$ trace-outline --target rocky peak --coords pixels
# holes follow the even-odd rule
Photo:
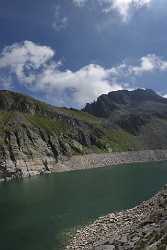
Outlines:
[[[167,104],[167,99],[160,96],[150,89],[135,89],[137,90],[130,91],[126,90],[122,90],[111,92],[106,95],[102,95],[96,99],[98,100],[92,103],[88,104],[87,103],[83,110],[99,117],[109,117],[111,113],[115,110],[124,109],[124,108],[139,107],[141,103],[149,103],[147,102],[154,103],[163,103]]]

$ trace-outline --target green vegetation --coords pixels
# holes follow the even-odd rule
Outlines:
[[[41,128],[45,130],[50,134],[56,133],[58,134],[67,132],[67,129],[69,129],[64,121],[60,120],[56,120],[49,118],[44,117],[34,114],[36,115],[32,115],[26,114],[25,116],[29,122],[33,124],[35,126],[39,128]]]
[[[7,128],[8,122],[10,119],[12,115],[12,113],[10,112],[0,112],[0,145],[3,145],[4,143],[4,132],[5,132]]]
[[[103,152],[114,152],[119,151],[117,152],[132,150],[137,150],[141,148],[138,142],[137,137],[130,134],[120,129],[119,130],[109,129],[104,128],[101,123],[101,119],[99,119],[87,113],[81,112],[77,110],[69,109],[71,110],[65,109],[60,108],[61,112],[65,113],[76,119],[86,122],[90,124],[95,128],[101,129],[104,135],[97,139],[96,145],[91,145],[87,146],[87,150],[85,147],[85,151],[91,151],[92,150],[98,153]],[[49,134],[55,134],[59,135],[61,134],[65,135],[69,135],[73,133],[72,128],[63,120],[54,119],[42,116],[36,114],[30,115],[32,114],[25,114],[17,112],[0,112],[0,144],[4,143],[4,131],[11,130],[15,129],[11,125],[13,120],[19,117],[20,125],[25,123],[27,127],[29,122],[34,127],[40,128],[44,130]]]
[[[12,114],[12,112],[0,112],[0,127],[4,127],[4,124],[6,124],[10,118]]]
[[[102,120],[102,119],[96,117],[90,114],[89,113],[74,109],[60,108],[56,108],[57,111],[64,114],[69,116],[75,119],[77,119],[84,122],[92,124],[100,125]]]
[[[167,129],[167,116],[165,111],[167,106],[167,100],[149,91],[137,90],[133,92],[123,91],[114,92],[106,96],[99,97],[98,102],[93,104],[89,111],[90,105],[83,111],[72,109],[55,107],[39,101],[24,95],[7,91],[0,91],[0,144],[5,143],[6,134],[10,139],[15,151],[17,143],[28,141],[34,145],[39,142],[36,138],[43,140],[40,130],[46,135],[52,135],[53,144],[56,149],[51,149],[61,151],[63,155],[67,153],[98,152],[115,152],[145,149],[159,149],[166,148],[167,137],[166,133]],[[142,104],[138,106],[139,99]],[[104,118],[105,111],[108,115]],[[41,145],[37,145],[38,150]],[[33,150],[30,149],[27,154]],[[24,143],[23,147],[26,151]]]
[[[125,151],[138,150],[142,148],[142,145],[139,144],[137,137],[132,135],[127,132],[120,129],[115,130],[113,129],[105,129],[105,136],[99,140],[99,146],[103,147],[104,149],[110,152],[110,151],[117,152]]]

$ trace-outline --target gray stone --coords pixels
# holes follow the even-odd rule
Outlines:
[[[101,245],[103,246],[96,247],[95,250],[115,250],[115,246],[113,245]]]

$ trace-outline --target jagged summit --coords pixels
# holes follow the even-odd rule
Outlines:
[[[132,91],[124,90],[114,91],[107,94],[104,94],[98,97],[96,101],[92,103],[88,104],[86,104],[85,108],[82,110],[94,115],[95,115],[99,117],[109,117],[112,112],[119,109],[128,108],[128,109],[132,108],[136,108],[140,106],[144,106],[146,104],[147,106],[151,103],[167,104],[167,99],[160,96],[157,93],[150,89],[137,89]]]
[[[87,103],[83,110],[94,115],[101,117],[105,116],[109,116],[109,113],[115,109],[119,109],[121,104],[128,107],[133,106],[138,106],[144,102],[153,101],[151,102],[167,103],[167,99],[160,96],[154,91],[150,89],[137,89],[132,91],[124,90],[120,90],[111,92],[107,94],[103,94],[96,99],[98,100],[92,103]],[[0,110],[13,111],[27,112],[34,113],[44,109],[48,109],[53,111],[61,110],[61,108],[57,108],[51,105],[24,94],[7,90],[0,90]],[[62,108],[63,111],[66,108]],[[71,110],[73,109],[68,109]]]

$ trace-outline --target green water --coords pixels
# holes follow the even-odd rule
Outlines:
[[[132,207],[142,201],[149,198],[167,182],[167,162],[162,162],[158,163],[137,164],[108,168],[88,170],[56,174],[50,176],[36,177],[30,179],[26,179],[20,183],[0,184],[0,250],[52,250],[63,249],[61,244],[66,238],[65,233],[76,228],[77,226],[85,224],[97,217],[108,213],[112,211],[116,211]]]

